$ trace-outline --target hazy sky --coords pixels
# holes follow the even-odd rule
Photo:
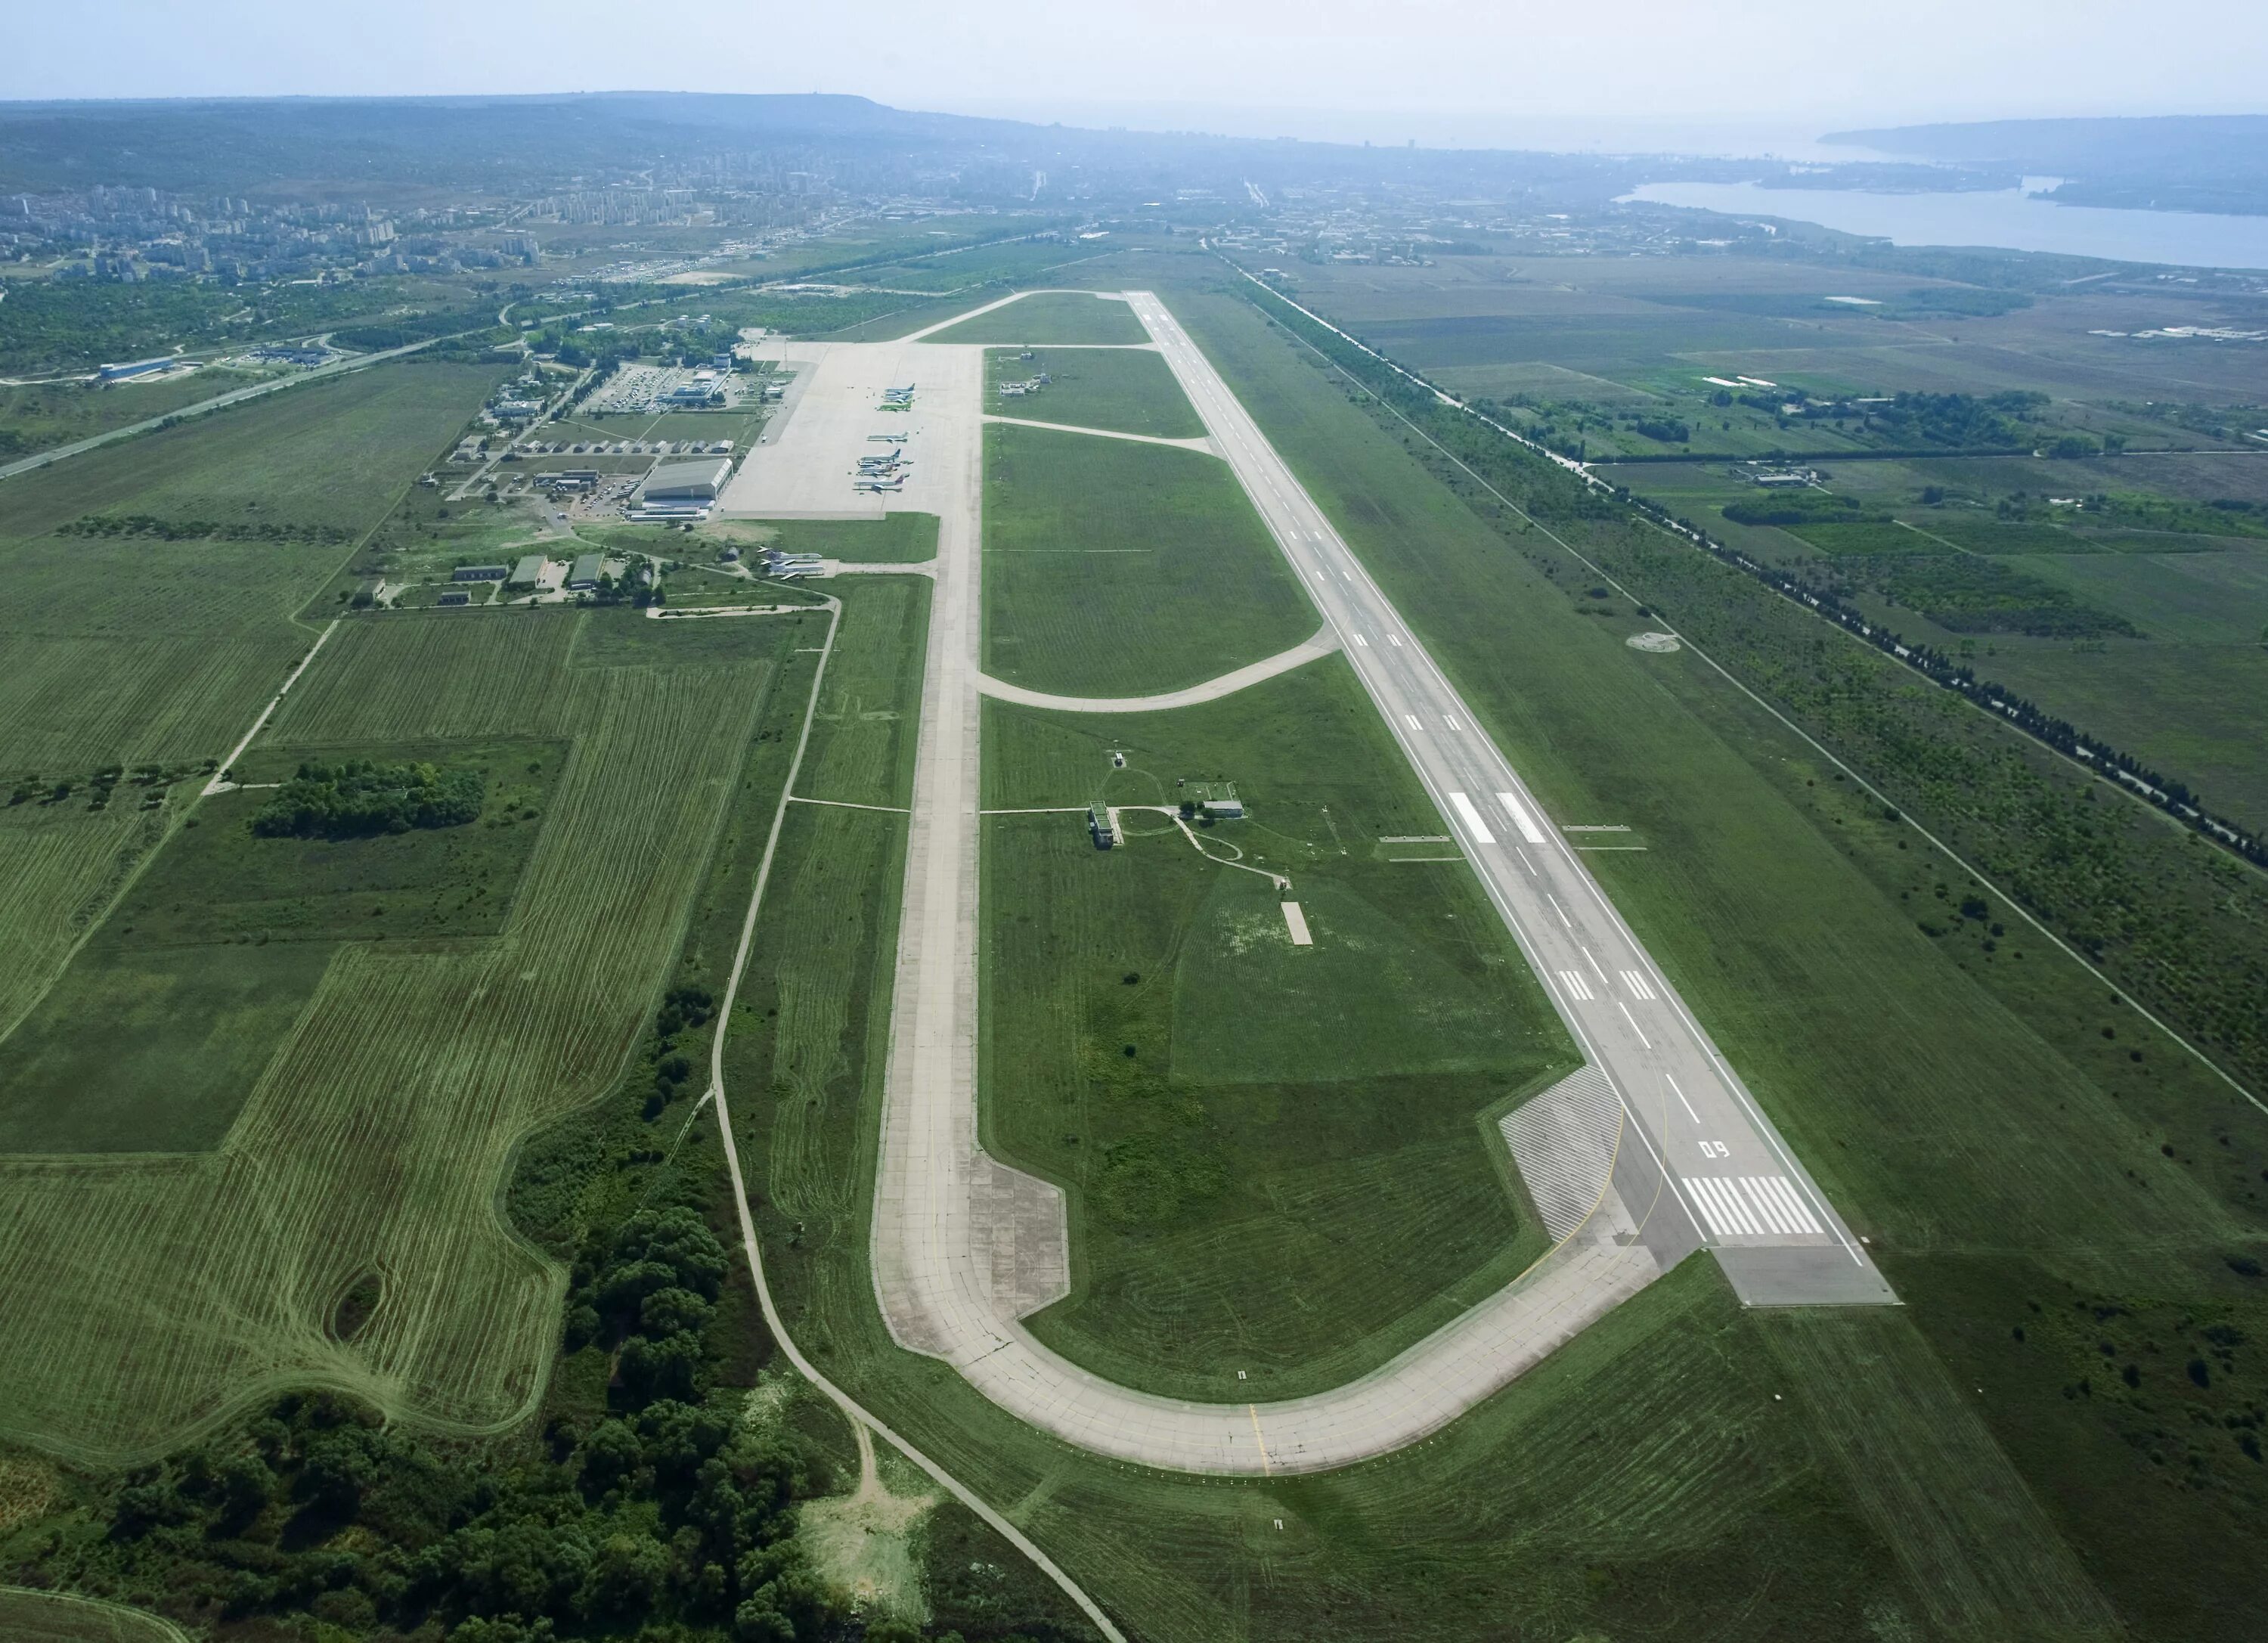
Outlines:
[[[498,7],[446,0],[98,0],[90,7],[11,0],[0,97],[17,99],[226,94],[492,92],[617,88],[856,92],[903,107],[1010,114],[1088,124],[1173,124],[1254,134],[1446,142],[1625,142],[1648,129],[1690,131],[1697,120],[1747,132],[1793,134],[1883,121],[2039,114],[2252,112],[2268,109],[2268,4],[2239,0],[1901,0],[1867,6],[1822,0],[1618,0],[1608,4],[1532,0],[899,0],[861,5],[686,0],[666,5],[559,0]]]

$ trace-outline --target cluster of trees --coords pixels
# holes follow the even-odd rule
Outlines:
[[[578,1263],[574,1326],[616,1341],[622,1374],[609,1412],[579,1426],[555,1419],[532,1453],[508,1465],[478,1448],[431,1443],[386,1425],[368,1408],[329,1394],[285,1396],[238,1430],[114,1482],[100,1501],[107,1537],[75,1543],[80,1584],[162,1588],[173,1612],[232,1626],[266,1615],[306,1617],[355,1638],[376,1632],[460,1643],[531,1643],[564,1634],[778,1643],[843,1636],[840,1617],[795,1543],[793,1503],[828,1485],[827,1468],[801,1439],[755,1428],[738,1418],[739,1395],[718,1396],[701,1348],[727,1256],[697,1214],[684,1206],[638,1213]]]
[[[1754,526],[1797,526],[1809,524],[1877,522],[1888,519],[1888,514],[1866,511],[1855,497],[1808,488],[1759,492],[1756,497],[1725,505],[1721,510],[1727,519]]]
[[[480,770],[468,768],[440,768],[428,763],[380,764],[368,760],[350,760],[336,764],[305,763],[255,815],[250,826],[257,836],[341,838],[463,825],[478,819],[485,799],[485,781]]]
[[[350,540],[350,533],[335,526],[258,520],[169,519],[148,514],[89,514],[57,527],[55,534],[107,538],[149,537],[170,542],[205,540],[342,544]]]
[[[2029,437],[2020,424],[2033,423],[2048,402],[2045,394],[2025,391],[2009,391],[1982,398],[1963,393],[1899,393],[1888,404],[1869,407],[1873,420],[1896,436],[1931,445],[1962,447],[2006,447],[2021,444]]]

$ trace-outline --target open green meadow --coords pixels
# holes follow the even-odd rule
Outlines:
[[[1060,291],[1037,292],[961,322],[926,339],[938,343],[1031,346],[1083,344],[1145,344],[1150,340],[1128,304],[1121,298]]]
[[[65,445],[169,413],[257,382],[261,378],[247,372],[205,369],[154,380],[105,385],[77,380],[0,387],[0,461]]]
[[[775,547],[792,554],[812,554],[852,563],[917,563],[936,558],[939,522],[936,515],[895,511],[877,519],[721,519],[707,522],[690,541],[702,546]]]
[[[49,996],[85,1036],[115,1039],[129,1073],[118,1094],[43,1116],[77,1146],[133,1153],[137,1138],[184,1149],[161,1157],[76,1153],[0,1160],[0,1303],[45,1321],[0,1343],[0,1367],[15,1389],[0,1425],[11,1439],[87,1460],[144,1455],[284,1386],[319,1384],[357,1394],[395,1418],[449,1431],[495,1430],[520,1418],[541,1391],[559,1313],[560,1271],[506,1234],[494,1210],[497,1182],[519,1137],[611,1085],[651,1009],[776,671],[814,617],[656,624],[630,611],[556,611],[468,622],[383,617],[351,623],[244,766],[271,777],[317,749],[441,756],[486,767],[491,803],[477,822],[343,844],[227,836],[254,790],[203,805],[160,851]],[[196,1040],[228,1020],[233,1061],[204,1068],[161,1114],[166,1067],[205,1062]],[[45,1070],[97,1051],[59,1030],[8,1081],[11,1108]],[[379,1298],[350,1340],[332,1329],[341,1296],[374,1273]],[[139,919],[202,947],[142,946]],[[339,668],[344,688],[319,689],[327,665]]]
[[[1975,918],[1956,907],[1974,888],[1690,654],[1642,656],[1618,642],[1646,624],[1627,604],[1586,598],[1590,574],[1513,519],[1498,533],[1418,474],[1397,440],[1342,399],[1317,395],[1315,369],[1241,304],[1189,294],[1176,306],[1454,678],[1554,814],[1631,823],[1645,851],[1595,858],[1606,886],[1830,1195],[1881,1254],[1921,1343],[1940,1366],[1933,1393],[1902,1351],[1881,1356],[1884,1390],[1912,1408],[1914,1481],[1887,1498],[1877,1480],[1855,1495],[1926,1591],[1964,1605],[1993,1580],[1948,1580],[1937,1564],[1950,1544],[1972,1559],[2009,1549],[1981,1523],[1948,1538],[1911,1503],[2001,1499],[2028,1490],[2137,1636],[2242,1636],[2236,1610],[2162,1577],[2186,1557],[2188,1523],[2219,1522],[2218,1570],[2257,1552],[2248,1504],[2263,1487],[2240,1430],[2163,1413],[2169,1329],[2183,1317],[2228,1315],[2241,1335],[2268,1324],[2245,1249],[2261,1241],[2268,1124],[2170,1043],[2104,999],[2100,987],[1989,896]],[[2056,1311],[2165,1318],[2139,1393],[2082,1390],[2084,1352],[2016,1373],[2021,1342]],[[2003,1457],[1989,1492],[1929,1460],[1980,1418]],[[2015,1636],[2021,1609],[2002,1602],[1940,1625]],[[1855,1479],[1873,1475],[1859,1404],[1837,1446]],[[1822,1360],[1784,1353],[1800,1399],[1830,1396]],[[2027,1558],[2042,1572],[2071,1567],[2058,1551]]]
[[[186,1643],[186,1634],[168,1622],[135,1610],[61,1594],[0,1588],[0,1632],[17,1643]]]
[[[1036,689],[1081,695],[1139,695],[1185,687],[1293,646],[1314,632],[1317,617],[1226,464],[1206,453],[1092,435],[993,424],[985,429],[984,553],[984,667],[994,677]]]
[[[1161,356],[1151,350],[990,350],[986,357],[985,409],[991,414],[1040,422],[1174,438],[1200,438],[1207,431]],[[1029,382],[1043,372],[1051,379],[1028,394],[1002,397],[1000,384]]]
[[[313,637],[291,618],[342,564],[478,405],[497,373],[490,367],[405,363],[317,384],[117,445],[6,482],[0,530],[0,636],[11,662],[0,679],[0,772],[77,773],[108,762],[194,760],[225,754]]]
[[[1381,843],[1447,833],[1344,659],[1333,657],[1198,708],[1123,717],[1046,713],[992,702],[985,709],[986,805],[1005,810],[1068,806],[1175,807],[1186,779],[1233,779],[1250,814],[1196,828],[1204,850],[1157,810],[1120,809],[1121,845],[1098,852],[1081,814],[991,817],[984,836],[983,1126],[1000,1156],[1067,1187],[1072,1219],[1073,1294],[1029,1322],[1042,1340],[1111,1379],[1177,1396],[1282,1397],[1325,1389],[1365,1371],[1511,1280],[1548,1241],[1521,1199],[1494,1118],[1579,1060],[1530,971],[1453,845]],[[1294,947],[1278,903],[1300,903],[1314,943]]]

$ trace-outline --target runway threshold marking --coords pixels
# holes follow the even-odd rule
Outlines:
[[[1497,842],[1481,814],[1467,795],[1461,792],[1452,792],[1449,796],[1452,804],[1476,841],[1484,844],[1492,844]],[[1417,722],[1413,717],[1410,721],[1413,729],[1417,727]]]
[[[1788,1235],[1821,1234],[1824,1230],[1783,1175],[1730,1177],[1683,1177],[1715,1235]]]
[[[1563,969],[1557,972],[1565,988],[1572,998],[1581,1000],[1589,1000],[1594,997],[1587,981],[1578,970]]]
[[[1656,995],[1641,973],[1631,970],[1623,970],[1619,973],[1624,984],[1633,995],[1642,1000],[1650,1000],[1655,998]]]

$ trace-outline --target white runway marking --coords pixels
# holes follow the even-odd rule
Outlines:
[[[1536,870],[1526,856],[1524,851],[1515,845],[1515,851],[1522,863],[1531,876],[1537,876]]]
[[[1413,714],[1405,714],[1405,719],[1410,728],[1414,731],[1421,728],[1420,720]]]
[[[1454,733],[1462,733],[1462,727],[1459,722],[1454,716],[1445,715],[1445,721],[1448,729]]]
[[[1356,632],[1353,636],[1356,645],[1360,647],[1368,648],[1368,641],[1361,632]]]
[[[1496,842],[1494,835],[1488,828],[1480,813],[1465,793],[1453,791],[1449,795],[1451,802],[1477,843],[1490,845]],[[1412,727],[1417,727],[1413,718]]]
[[[1540,844],[1545,843],[1545,837],[1531,813],[1514,794],[1500,791],[1496,796],[1510,815],[1524,838],[1529,843]]]
[[[1283,902],[1280,905],[1292,944],[1297,947],[1312,946],[1312,937],[1300,905],[1295,902]]]
[[[1573,928],[1564,910],[1555,896],[1547,892],[1546,898],[1550,903],[1555,912],[1565,927],[1571,930]]]
[[[1715,1235],[1800,1235],[1822,1234],[1822,1228],[1785,1175],[1683,1178]]]
[[[1639,1039],[1642,1047],[1649,1050],[1653,1048],[1651,1043],[1638,1026],[1626,1005],[1618,999],[1616,1001],[1617,1007]]]
[[[1700,1122],[1698,1116],[1674,1078],[1665,1073],[1665,1079],[1686,1111],[1690,1120],[1697,1125]]]
[[[1594,998],[1588,984],[1579,971],[1563,969],[1557,972],[1569,995],[1576,999],[1588,1000]]]
[[[1402,640],[1398,636],[1389,633],[1388,637],[1389,644],[1395,647],[1398,648],[1402,647]]]
[[[1586,961],[1602,985],[1608,984],[1608,979],[1603,970],[1587,947],[1581,947],[1581,951]]]
[[[1631,970],[1624,970],[1619,972],[1624,984],[1634,996],[1643,1000],[1653,1000],[1656,996],[1641,973]]]

